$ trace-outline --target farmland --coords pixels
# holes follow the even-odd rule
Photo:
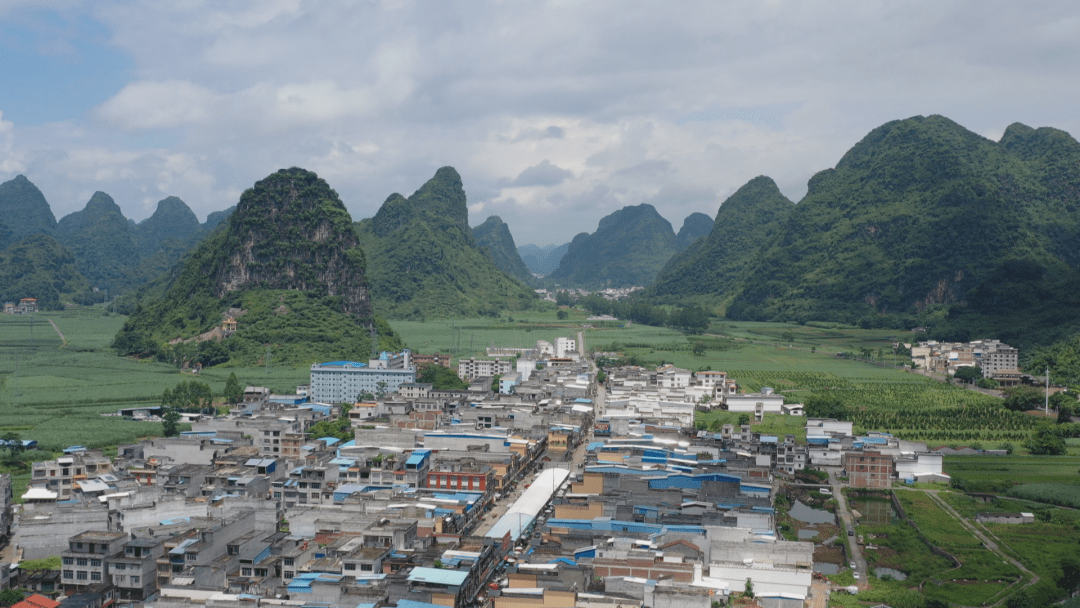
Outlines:
[[[97,309],[76,309],[55,313],[41,313],[31,316],[0,315],[0,434],[14,432],[27,439],[36,439],[42,449],[52,451],[76,444],[98,447],[110,446],[161,433],[160,423],[126,421],[120,418],[101,417],[102,413],[115,413],[120,407],[159,404],[162,391],[192,377],[167,364],[116,357],[107,346],[126,318],[119,316],[105,316]],[[199,379],[209,384],[215,392],[220,392],[229,373],[235,372],[242,383],[270,386],[282,390],[293,390],[297,384],[307,383],[308,369],[274,368],[267,374],[265,368],[222,370],[206,370]],[[66,345],[49,323],[50,318],[64,335]]]

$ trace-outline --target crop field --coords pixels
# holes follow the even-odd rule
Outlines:
[[[976,483],[999,483],[1004,481],[1006,486],[1022,483],[1059,483],[1076,485],[1079,481],[1077,473],[1080,469],[1080,455],[1073,453],[1067,455],[1050,457],[1013,454],[1008,456],[944,456],[943,471],[953,477]]]
[[[958,559],[962,565],[956,568],[939,571],[923,584],[927,596],[963,605],[980,605],[1006,591],[1010,585],[1022,578],[1023,574],[1019,569],[985,548],[977,537],[954,517],[942,508],[925,493],[916,491],[897,491],[897,495],[907,514],[915,523],[919,530],[930,542]]]
[[[37,314],[32,316],[0,315],[0,433],[15,432],[25,439],[36,439],[42,449],[55,451],[76,444],[98,448],[133,441],[139,437],[161,434],[160,423],[126,421],[121,418],[103,417],[103,413],[114,413],[121,407],[158,404],[163,390],[194,377],[166,364],[117,357],[106,348],[126,318],[119,316],[105,316],[94,308]],[[297,384],[308,383],[308,369],[275,368],[267,375],[265,368],[231,368],[220,370],[206,370],[199,378],[217,392],[221,391],[229,374],[235,372],[243,384],[268,386],[280,391],[293,391]],[[64,335],[64,342],[49,322],[50,318]]]

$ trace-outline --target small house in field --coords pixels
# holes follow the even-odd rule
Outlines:
[[[976,522],[983,523],[1012,524],[1019,524],[1034,523],[1035,517],[1033,513],[976,513]]]

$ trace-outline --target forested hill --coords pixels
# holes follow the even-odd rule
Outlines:
[[[643,295],[659,303],[687,303],[716,305],[732,297],[747,277],[747,266],[754,260],[762,246],[776,238],[795,205],[781,193],[773,180],[765,175],[753,179],[730,196],[720,207],[708,235],[671,259],[658,275],[654,284]]]
[[[574,238],[559,265],[547,278],[549,282],[563,286],[586,288],[626,287],[650,284],[667,261],[680,250],[676,235],[670,223],[649,204],[625,207],[601,219],[595,234],[581,233]]]
[[[34,234],[42,234],[55,235],[57,222],[48,203],[40,190],[23,175],[19,175],[0,185],[0,237],[4,243],[14,243]]]
[[[490,216],[486,221],[472,229],[474,238],[478,247],[485,252],[497,268],[526,284],[530,284],[533,280],[533,276],[522,260],[519,254],[508,226],[499,216]]]
[[[110,196],[103,192],[96,192],[82,210],[65,216],[59,221],[56,231],[57,240],[73,253],[77,269],[96,287],[108,290],[114,294],[140,285],[146,279],[138,273],[141,256],[135,241],[135,229],[124,216],[120,208]]]
[[[363,358],[372,350],[369,328],[375,323],[366,278],[366,262],[347,211],[336,193],[314,173],[297,168],[275,172],[244,192],[235,212],[228,218],[226,227],[199,244],[168,284],[162,297],[148,293],[115,339],[119,354],[173,354],[164,343],[177,338],[187,339],[221,326],[227,314],[237,315],[238,332],[220,343],[225,350],[215,356],[244,364],[256,364],[268,342],[277,350],[275,360],[284,363],[303,363],[320,357]],[[380,344],[387,349],[401,346],[386,325],[379,324]]]
[[[0,252],[0,302],[16,302],[22,298],[32,297],[37,299],[39,308],[46,310],[63,309],[63,303],[73,300],[91,301],[90,284],[76,269],[74,256],[51,236],[44,234],[34,234]]]
[[[996,337],[1020,345],[1048,341],[1054,332],[1071,333],[1080,329],[1078,266],[1080,262],[1080,145],[1065,132],[1011,125],[1000,142],[988,140],[939,115],[890,122],[872,131],[835,165],[810,179],[807,196],[795,207],[779,234],[767,239],[742,280],[742,288],[726,311],[731,318],[759,320],[772,319],[859,322],[866,326],[927,324],[938,337]]]
[[[714,220],[704,213],[696,212],[690,215],[685,219],[681,228],[677,234],[677,241],[680,249],[685,249],[702,237],[707,236],[710,232],[714,224]]]
[[[493,315],[504,310],[529,309],[537,300],[535,293],[524,284],[499,270],[489,257],[479,249],[469,226],[466,196],[460,176],[453,167],[444,167],[409,198],[396,193],[390,195],[374,217],[356,223],[356,229],[368,258],[372,298],[378,311],[388,317],[416,319],[461,316]]]

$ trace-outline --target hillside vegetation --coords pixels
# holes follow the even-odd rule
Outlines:
[[[562,286],[588,288],[641,286],[650,284],[667,261],[680,250],[678,240],[670,223],[648,203],[635,206],[627,206],[601,219],[595,234],[579,233],[571,242],[558,267],[547,278],[548,282]]]
[[[469,225],[465,193],[460,176],[452,167],[444,167],[409,198],[396,193],[390,195],[373,218],[366,219],[354,225],[362,246],[368,257],[372,299],[377,310],[388,318],[401,319],[447,318],[457,316],[495,315],[504,310],[526,310],[538,302],[534,292],[525,285],[501,271],[477,245]]]
[[[489,258],[495,266],[507,274],[526,284],[533,282],[533,276],[522,260],[519,254],[508,226],[499,216],[490,216],[485,222],[473,228],[473,234],[476,244]]]
[[[278,361],[300,363],[327,356],[361,355],[371,351],[370,327],[379,327],[379,343],[382,348],[400,348],[400,343],[386,325],[376,324],[368,292],[365,259],[347,211],[335,192],[314,173],[293,167],[270,175],[245,192],[227,223],[193,251],[174,276],[167,277],[164,288],[146,290],[142,301],[117,336],[115,346],[121,354],[153,354],[175,356],[163,343],[177,339],[189,339],[220,326],[231,308],[238,324],[236,333],[222,341],[226,358],[235,364],[252,365],[263,355],[263,345],[276,346]]]

